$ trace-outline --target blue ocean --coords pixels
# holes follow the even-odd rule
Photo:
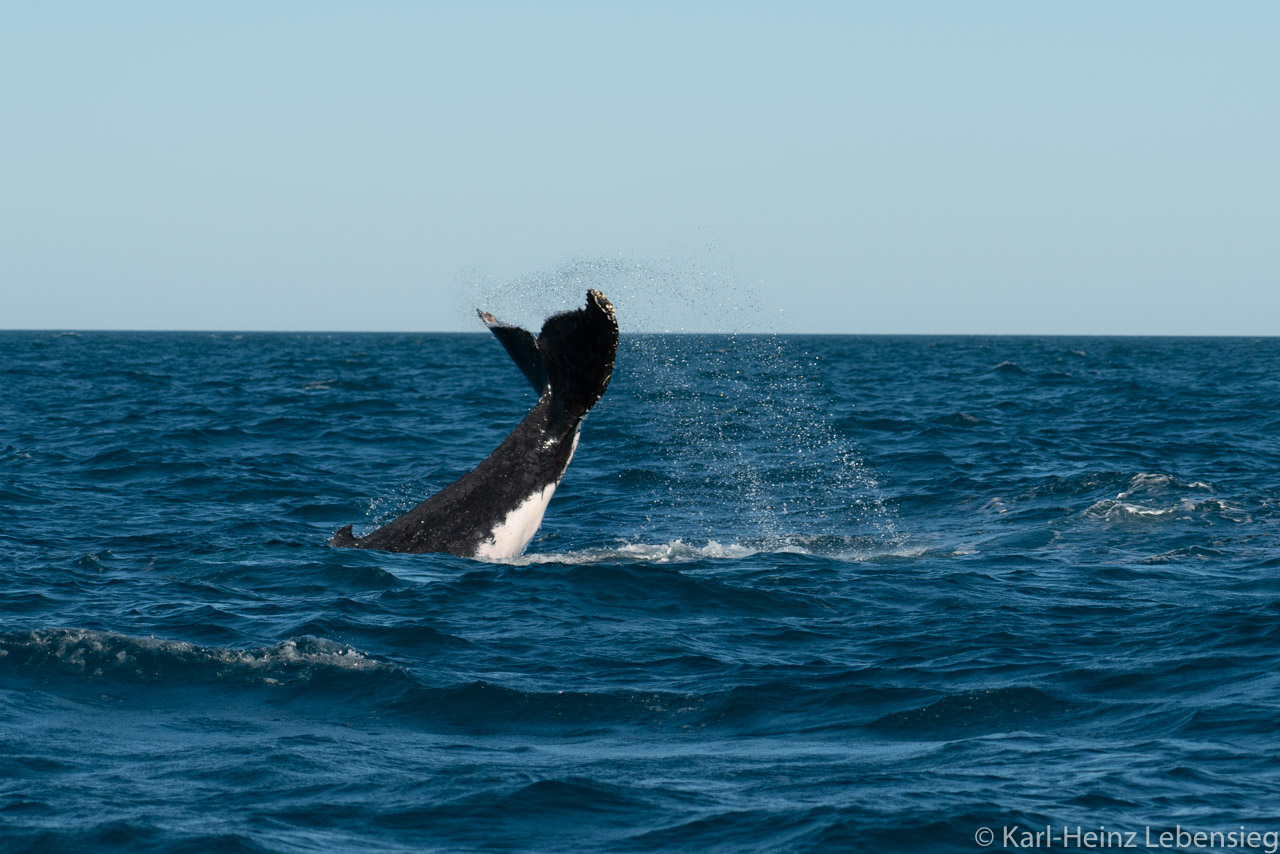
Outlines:
[[[0,333],[0,848],[6,852],[937,851],[1118,848],[1277,851],[1280,798],[1280,339],[881,337],[627,334],[625,324],[612,386],[584,423],[578,452],[526,554],[505,563],[327,548],[335,529],[373,530],[459,477],[492,451],[535,403],[527,382],[489,334]]]

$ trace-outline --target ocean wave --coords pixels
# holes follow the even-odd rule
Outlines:
[[[528,553],[511,558],[486,562],[521,566],[547,564],[583,565],[609,563],[679,564],[693,562],[742,560],[760,555],[798,555],[853,562],[864,562],[885,559],[918,557],[928,550],[921,547],[908,547],[904,543],[888,544],[874,538],[833,535],[797,535],[724,543],[715,540],[701,541],[678,539],[663,543],[626,543],[614,546],[588,548],[566,552]]]
[[[1071,708],[1071,704],[1030,686],[1011,686],[948,694],[921,708],[891,713],[880,718],[872,724],[872,728],[889,732],[903,732],[918,737],[948,737],[956,731],[989,733],[1033,729],[1039,724],[1052,721]]]
[[[930,422],[936,425],[948,427],[971,428],[986,425],[991,423],[984,418],[961,411],[957,411],[935,417]]]
[[[435,726],[485,731],[539,727],[569,728],[583,731],[618,725],[660,725],[664,723],[693,721],[705,702],[698,696],[667,691],[547,690],[524,689],[479,681],[447,687],[421,687],[407,693],[388,707],[398,714],[427,721]]]
[[[352,647],[310,635],[286,640],[267,648],[243,649],[199,646],[188,642],[129,636],[117,633],[77,628],[62,628],[0,635],[0,664],[81,675],[96,679],[108,677],[130,681],[155,682],[221,680],[239,680],[270,685],[305,682],[322,671],[370,671],[390,667]]]
[[[1214,499],[1196,500],[1184,497],[1171,504],[1160,506],[1147,505],[1115,499],[1107,499],[1094,503],[1084,511],[1084,516],[1112,523],[1139,522],[1150,522],[1171,519],[1194,521],[1219,521],[1237,523],[1247,523],[1252,521],[1251,515],[1242,508],[1225,501]]]
[[[1249,523],[1253,517],[1241,506],[1214,496],[1215,489],[1211,484],[1197,480],[1183,481],[1169,474],[1141,472],[1132,476],[1125,487],[1112,498],[1096,501],[1082,512],[1085,517],[1113,523],[1156,522],[1168,519],[1215,522]]]
[[[655,564],[678,563],[711,560],[740,560],[760,553],[760,549],[743,544],[709,541],[700,543],[676,539],[666,543],[629,543],[608,547],[596,547],[560,553],[528,553],[514,557],[489,562],[518,565],[561,564],[578,565],[604,563],[651,563]]]
[[[1206,483],[1199,481],[1183,482],[1169,474],[1140,472],[1132,477],[1127,488],[1123,490],[1115,497],[1119,500],[1125,500],[1136,496],[1147,495],[1163,495],[1178,491],[1195,490],[1212,491],[1213,487]]]

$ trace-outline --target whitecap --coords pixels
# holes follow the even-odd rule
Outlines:
[[[1213,487],[1201,481],[1181,482],[1171,475],[1160,473],[1138,473],[1131,478],[1127,488],[1116,495],[1117,500],[1125,500],[1141,493],[1156,494],[1163,494],[1173,490],[1190,489],[1213,492]]]
[[[903,540],[887,546],[881,541],[857,537],[806,535],[796,535],[741,542],[722,542],[718,541],[692,542],[680,538],[664,543],[625,543],[614,546],[590,548],[566,552],[528,553],[503,560],[494,560],[489,562],[520,566],[551,564],[585,565],[607,563],[637,563],[666,564],[705,561],[728,561],[741,560],[759,555],[792,555],[815,556],[836,560],[857,562],[893,558],[915,558],[929,551],[921,547],[907,547]]]
[[[268,684],[282,684],[289,681],[306,681],[317,669],[332,668],[356,671],[374,670],[388,666],[351,646],[311,636],[287,639],[270,647],[254,649],[204,647],[189,642],[79,628],[41,629],[25,633],[0,635],[0,652],[35,666],[51,666],[100,678],[109,674],[147,681],[168,681],[174,677],[243,678]]]
[[[1095,503],[1083,512],[1086,517],[1100,518],[1109,522],[1146,521],[1159,520],[1172,517],[1184,519],[1210,517],[1238,523],[1252,522],[1252,516],[1244,509],[1228,502],[1212,498],[1197,500],[1191,497],[1182,497],[1172,504],[1163,506],[1149,506],[1118,499],[1106,499]]]

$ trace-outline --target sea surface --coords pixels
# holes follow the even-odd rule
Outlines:
[[[624,335],[611,389],[585,422],[577,455],[525,555],[505,563],[327,548],[337,527],[372,530],[464,473],[493,449],[535,402],[521,375],[488,335],[0,332],[0,849],[6,852],[975,851],[1032,847],[1025,831],[1048,833],[1035,848],[1086,849],[1092,832],[1151,848],[1274,851],[1280,826],[1280,339],[1192,339]]]

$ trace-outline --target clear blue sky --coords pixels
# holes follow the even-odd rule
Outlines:
[[[626,327],[870,333],[1280,334],[1280,2],[1233,2],[569,3],[547,2],[9,3],[0,15],[0,328],[281,329],[425,330],[478,329],[468,307],[483,300],[497,313],[540,289],[571,302],[583,284],[600,283],[618,304]]]

